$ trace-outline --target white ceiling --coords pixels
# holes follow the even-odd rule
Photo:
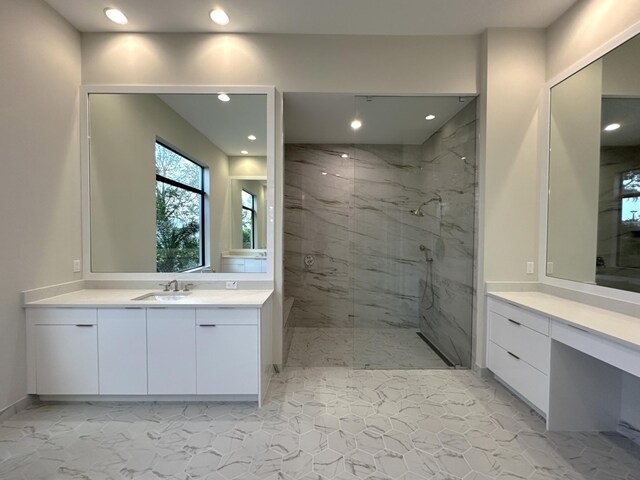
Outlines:
[[[438,130],[442,125],[470,102],[474,97],[453,97],[415,96],[409,97],[387,96],[355,96],[351,94],[328,94],[284,93],[284,130],[286,143],[375,144],[395,144],[414,145],[421,144]],[[350,128],[351,121],[356,117],[363,123],[362,127],[356,131]],[[430,113],[437,117],[429,122],[424,118]]]
[[[640,98],[634,98],[627,97],[623,98],[603,98],[602,103],[602,118],[601,116],[602,129],[609,124],[617,123],[622,126],[617,130],[608,132],[603,130],[601,134],[601,144],[604,146],[636,146],[640,145]]]
[[[81,32],[133,31],[138,32],[233,32],[256,33],[391,35],[458,35],[479,34],[488,27],[522,27],[545,28],[577,0],[222,0],[216,1],[204,0],[45,0]],[[119,26],[106,19],[102,11],[108,6],[119,8],[129,17],[129,25]],[[230,17],[230,23],[224,27],[215,26],[207,16],[214,5],[223,8]]]
[[[158,95],[158,97],[215,144],[229,156],[242,156],[241,151],[247,150],[249,156],[266,156],[266,131],[267,109],[266,95],[230,95],[230,102],[222,102],[218,100],[216,95],[176,94],[172,95]],[[254,142],[247,138],[251,133],[258,138]]]

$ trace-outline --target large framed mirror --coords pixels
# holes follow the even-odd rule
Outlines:
[[[547,220],[547,276],[633,292],[640,292],[640,81],[640,36],[636,36],[551,88],[550,120],[549,194]]]
[[[83,137],[83,221],[84,271],[88,279],[147,279],[178,275],[210,280],[237,277],[263,279],[273,279],[274,204],[274,89],[267,87],[242,88],[238,87],[199,88],[195,87],[84,87],[83,98],[86,102]],[[240,225],[250,211],[249,242],[243,241],[241,230],[235,231],[236,222]],[[242,268],[224,268],[235,258],[243,261]],[[250,192],[251,199],[236,198],[235,192],[239,187],[242,192]],[[253,203],[249,211],[244,206],[250,199]]]

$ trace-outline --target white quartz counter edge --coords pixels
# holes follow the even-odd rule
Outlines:
[[[85,289],[36,301],[25,303],[25,307],[34,308],[43,307],[78,307],[82,308],[119,307],[172,307],[176,308],[183,307],[215,307],[254,308],[261,307],[269,298],[274,290],[195,290],[183,299],[171,301],[161,301],[149,300],[137,301],[132,299],[152,292],[154,290],[122,289]]]
[[[536,292],[492,292],[487,295],[502,300],[563,322],[573,325],[601,336],[632,347],[638,349],[640,348],[640,318],[627,315],[584,304],[552,295]]]

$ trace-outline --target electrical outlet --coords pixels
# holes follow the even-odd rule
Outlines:
[[[237,289],[238,283],[237,281],[230,281],[226,282],[226,289]]]
[[[527,262],[526,269],[526,273],[529,274],[533,274],[534,272],[534,262]]]
[[[553,262],[547,262],[547,274],[552,274],[553,272],[554,265]]]
[[[81,272],[81,260],[74,260],[73,263],[73,272],[76,273]]]

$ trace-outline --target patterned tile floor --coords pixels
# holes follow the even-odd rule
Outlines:
[[[377,370],[448,368],[438,355],[417,335],[416,329],[304,328],[294,328],[293,337],[287,365],[297,367],[325,367],[334,366]]]
[[[317,480],[329,479],[474,480],[640,480],[640,447],[617,434],[577,433],[545,433],[542,420],[495,381],[478,379],[471,371],[441,370],[378,371],[343,368],[287,368],[272,380],[266,405],[261,410],[254,404],[81,404],[36,406],[0,423],[0,478],[4,480],[71,479],[224,479]]]

